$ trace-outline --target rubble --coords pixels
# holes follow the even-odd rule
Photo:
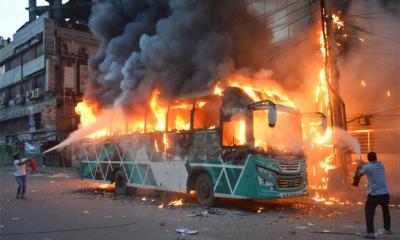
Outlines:
[[[178,234],[185,235],[194,235],[198,234],[198,231],[197,230],[193,230],[184,228],[178,228],[180,229],[176,229],[176,231]]]

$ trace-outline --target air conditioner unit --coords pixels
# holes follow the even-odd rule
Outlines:
[[[39,88],[37,88],[33,90],[34,92],[33,96],[35,97],[33,98],[38,98],[42,97],[42,90]]]
[[[11,99],[8,103],[9,107],[13,107],[15,104],[15,103],[14,99]]]
[[[35,97],[35,90],[31,90],[30,93],[31,91],[30,98],[34,99]]]
[[[28,90],[29,91],[25,91],[25,95],[24,93],[25,98],[30,98],[32,96],[32,92]]]
[[[20,94],[19,93],[16,97],[15,102],[15,104],[23,104],[24,100],[24,96]]]

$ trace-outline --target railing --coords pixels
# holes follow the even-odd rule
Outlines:
[[[360,130],[353,130],[348,132],[357,139],[360,144],[361,149],[361,153],[367,153],[371,151],[375,151],[384,154],[400,154],[400,148],[397,146],[400,141],[400,129],[362,129]]]
[[[45,68],[45,59],[44,55],[41,56],[25,64],[21,67],[22,66],[19,66],[10,70],[6,72],[2,75],[0,77],[0,89],[22,80],[25,77]]]
[[[0,76],[0,88],[3,88],[15,82],[20,81],[22,76],[21,72],[22,70],[21,66],[19,66],[17,67],[12,69],[4,73],[4,75]]]

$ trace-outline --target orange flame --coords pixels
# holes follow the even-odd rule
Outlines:
[[[160,92],[159,89],[155,89],[152,94],[150,106],[154,115],[156,119],[156,123],[155,128],[156,131],[164,131],[166,128],[166,118],[167,108],[165,107],[163,107],[158,104]]]
[[[96,115],[96,109],[97,109],[96,105],[89,105],[89,103],[85,101],[81,101],[83,102],[79,102],[75,108],[75,113],[80,116],[81,127],[85,128],[89,126],[90,125],[95,123],[97,118]],[[108,135],[110,133],[105,129],[101,129],[92,134],[91,134],[87,137],[92,138],[98,138],[103,137]]]
[[[175,200],[170,202],[168,205],[169,206],[175,206],[173,207],[183,206],[183,199],[178,199],[180,200]]]

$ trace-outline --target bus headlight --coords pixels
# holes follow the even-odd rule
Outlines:
[[[262,174],[271,178],[275,178],[276,177],[276,173],[270,170],[260,166],[256,166],[258,172]]]
[[[264,186],[269,187],[271,191],[274,190],[274,184],[259,176],[258,177],[258,181],[260,186]]]

